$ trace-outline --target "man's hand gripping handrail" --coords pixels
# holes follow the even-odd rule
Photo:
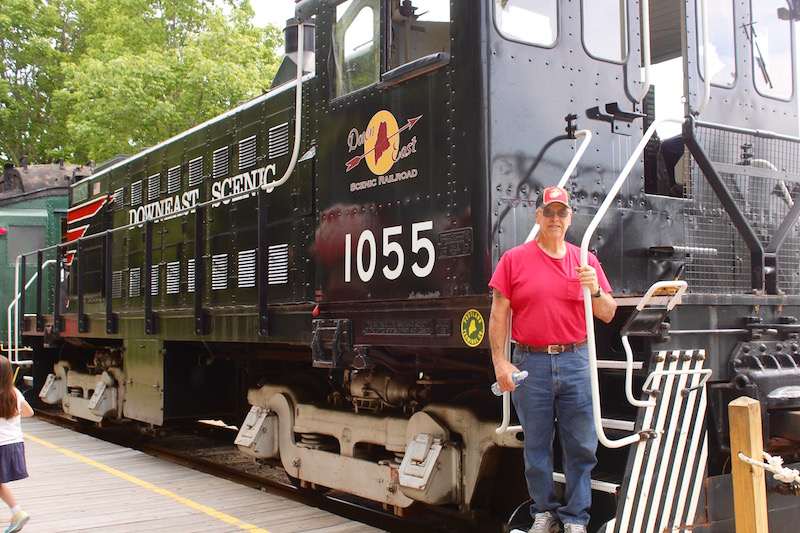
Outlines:
[[[595,340],[594,321],[590,288],[583,286],[587,333],[594,422],[599,442],[608,448],[619,448],[639,441],[642,437],[641,433],[634,434],[617,440],[610,440],[606,437],[602,423],[600,406],[599,385],[597,370],[597,357]],[[665,122],[671,122],[681,124],[686,120],[669,118],[656,121],[650,126],[634,151],[587,228],[581,243],[581,264],[585,267],[588,263],[588,250],[589,244],[598,226],[616,197],[620,189],[628,177],[633,167],[638,161],[645,147],[654,134],[658,126]],[[633,361],[628,361],[629,366]]]

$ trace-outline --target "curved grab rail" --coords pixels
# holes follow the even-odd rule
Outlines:
[[[299,156],[301,132],[302,126],[301,122],[302,114],[302,94],[304,43],[305,37],[304,26],[301,22],[297,27],[298,37],[297,65],[296,84],[295,107],[295,135],[292,156],[291,160],[283,176],[279,179],[272,182],[266,183],[261,186],[263,190],[270,192],[275,188],[282,185],[288,180],[296,165]]]
[[[794,205],[794,202],[791,196],[791,194],[784,180],[779,180],[778,184],[781,191],[782,196],[784,200],[790,207]],[[778,173],[779,169],[768,160],[764,159],[750,159],[750,166],[758,166],[762,167],[767,168]]]
[[[15,297],[9,305],[7,312],[8,334],[8,353],[9,359],[12,364],[23,365],[33,364],[33,360],[19,360],[19,309],[18,302],[21,296],[20,283],[20,260],[21,256],[17,256],[15,263],[15,285],[14,283]],[[22,290],[27,290],[30,286],[37,278],[39,274],[36,272],[26,284]],[[42,263],[42,268],[56,262],[53,258]],[[12,330],[14,332],[13,339],[14,337],[13,352],[12,349]],[[14,319],[12,322],[12,306],[14,309]]]
[[[597,358],[594,325],[590,289],[583,286],[584,304],[589,354],[590,374],[594,423],[599,442],[608,448],[619,448],[637,442],[643,437],[639,434],[635,434],[616,440],[609,440],[606,436],[602,424],[600,409],[599,384],[597,369]],[[678,119],[667,118],[656,121],[652,123],[634,151],[587,228],[581,243],[581,264],[585,266],[588,264],[588,246],[593,235],[631,171],[658,126],[665,122],[670,122],[682,124],[686,118]]]
[[[641,103],[649,90],[651,85],[650,77],[651,71],[650,27],[649,6],[649,0],[641,0],[640,4],[641,8],[641,36],[644,76],[643,87],[636,99],[636,103]]]
[[[703,71],[705,75],[704,78],[704,93],[703,98],[696,111],[696,115],[700,115],[710,100],[711,78],[709,71],[709,67],[710,63],[709,58],[708,17],[707,0],[700,0],[701,18],[701,23],[703,35]]]
[[[509,427],[511,415],[511,400],[509,392],[503,392],[503,400],[502,421],[500,426],[495,429],[496,434],[502,434],[508,432],[518,432],[522,430],[522,426],[518,425]],[[507,327],[507,332],[504,349],[506,358],[510,360],[511,353],[510,348],[510,335],[512,319],[511,316],[510,310]]]
[[[666,288],[678,289],[668,302],[666,307],[668,311],[672,310],[688,287],[688,282],[681,280],[670,280],[657,282],[651,286],[636,307],[637,312],[643,310],[652,296],[659,290]],[[625,391],[628,402],[633,406],[639,408],[655,406],[654,400],[639,400],[634,397],[632,388],[633,362],[633,353],[628,340],[628,335],[622,335],[621,339],[624,349],[626,357]]]
[[[592,139],[592,133],[588,130],[580,130],[575,133],[575,138],[585,137],[562,176],[557,184],[558,187],[563,187],[574,171]],[[517,432],[522,430],[521,426],[509,426],[511,415],[511,408],[510,395],[507,393],[503,393],[503,400],[502,421],[500,426],[495,429],[496,434],[502,434],[508,432]],[[509,314],[505,344],[505,354],[508,361],[511,358],[510,341],[512,317],[509,310]],[[529,242],[535,238],[538,233],[539,225],[535,224],[525,241]]]

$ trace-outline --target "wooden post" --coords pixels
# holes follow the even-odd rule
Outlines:
[[[747,464],[738,457],[739,452],[757,461],[763,461],[763,449],[760,401],[747,397],[740,397],[730,402],[728,408],[729,412],[732,472],[734,497],[735,525],[736,533],[768,533],[765,474],[763,469]]]

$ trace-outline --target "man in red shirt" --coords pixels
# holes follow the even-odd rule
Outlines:
[[[587,266],[580,265],[580,249],[564,239],[573,218],[568,193],[560,187],[547,187],[539,197],[535,214],[540,230],[536,239],[507,251],[500,260],[489,285],[494,290],[489,331],[495,375],[502,391],[513,391],[512,400],[524,431],[525,476],[532,501],[531,514],[535,521],[530,533],[549,533],[559,531],[559,519],[564,525],[565,533],[586,532],[591,502],[591,471],[596,463],[597,434],[594,430],[583,296],[583,287],[590,288],[593,315],[607,323],[614,317],[617,305],[610,293],[611,287],[596,257],[589,253]],[[553,477],[553,458],[554,422],[557,417],[566,481],[565,500],[563,504],[556,499]],[[512,337],[516,344],[511,362],[506,359],[504,347],[510,311],[513,311]],[[511,374],[527,369],[529,377],[515,388]]]

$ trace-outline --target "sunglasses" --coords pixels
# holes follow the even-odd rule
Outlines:
[[[558,211],[552,210],[554,209],[542,209],[542,215],[546,218],[551,218],[556,215],[560,218],[564,219],[568,217],[571,211],[572,210],[566,209],[562,209]]]

